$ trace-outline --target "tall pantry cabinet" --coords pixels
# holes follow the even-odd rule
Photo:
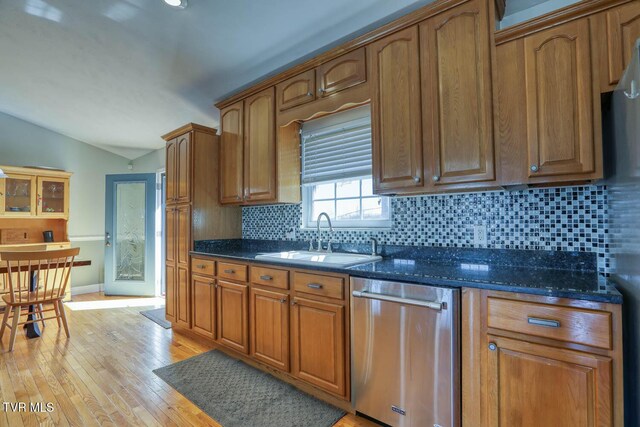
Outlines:
[[[190,123],[163,136],[166,142],[166,222],[165,226],[166,246],[166,319],[184,328],[191,328],[191,309],[190,252],[193,248],[193,242],[198,240],[234,238],[241,238],[241,212],[239,207],[221,207],[218,198],[218,171],[219,139],[215,129]]]

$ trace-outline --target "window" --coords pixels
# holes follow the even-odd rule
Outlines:
[[[334,228],[378,228],[391,226],[389,198],[373,195],[371,172],[371,135],[370,110],[368,106],[324,118],[304,123],[302,131],[302,143],[303,223],[304,227],[315,227],[318,215],[325,211],[330,217]]]

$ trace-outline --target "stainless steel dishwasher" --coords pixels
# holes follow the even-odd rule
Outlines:
[[[352,384],[355,409],[360,413],[392,426],[410,427],[458,427],[460,423],[460,398],[459,315],[459,290],[411,284],[355,278],[351,278],[351,297],[352,319],[351,325],[352,349]]]

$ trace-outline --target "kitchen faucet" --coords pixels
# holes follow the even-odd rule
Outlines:
[[[333,234],[333,230],[331,222],[329,215],[325,212],[321,212],[318,216],[317,221],[317,233],[318,239],[317,250],[318,252],[322,251],[322,244],[320,228],[320,223],[322,216],[326,217],[329,227],[330,232],[330,236],[328,241],[327,252],[331,253],[332,252],[331,243],[331,235]]]

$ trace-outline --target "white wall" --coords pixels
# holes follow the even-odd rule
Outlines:
[[[104,259],[105,200],[105,175],[109,174],[130,173],[127,167],[129,160],[125,158],[0,112],[0,165],[27,166],[45,166],[58,168],[73,172],[70,184],[70,205],[69,236],[74,245],[81,248],[80,257],[92,260],[92,266],[76,268],[72,276],[72,287],[99,283],[103,283]]]
[[[163,147],[159,149],[151,152],[134,160],[133,161],[133,168],[132,173],[154,173],[161,169],[165,168],[166,159],[165,156],[165,148]]]

